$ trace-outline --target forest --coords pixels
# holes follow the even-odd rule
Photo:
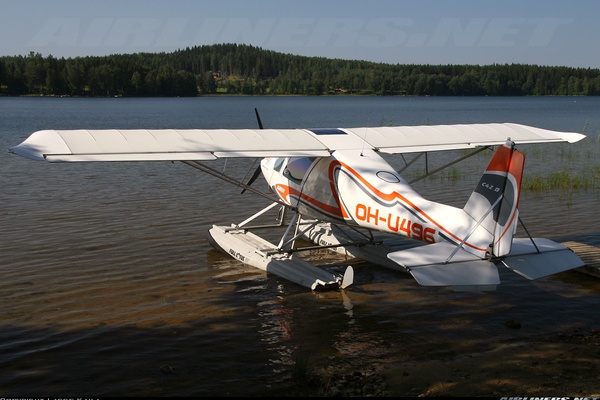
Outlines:
[[[40,96],[86,96],[161,97],[216,95],[322,95],[441,96],[600,96],[600,69],[515,64],[473,65],[403,65],[294,55],[271,51],[248,45],[227,44],[192,47],[168,53],[142,53],[60,58],[33,52],[25,56],[0,56],[0,95],[11,96],[33,95]]]

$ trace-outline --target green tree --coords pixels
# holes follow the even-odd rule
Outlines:
[[[458,95],[463,96],[498,95],[600,95],[598,84],[600,70],[562,67],[547,67],[514,64],[481,66],[465,65],[394,65],[361,61],[299,56],[268,51],[252,46],[231,44],[191,47],[171,53],[142,53],[67,59],[58,59],[32,52],[28,56],[0,57],[0,91],[8,95],[34,94],[59,94],[105,96],[119,95],[134,96],[188,96],[221,92],[255,94],[304,94],[321,95],[337,93],[353,93],[379,95]]]
[[[46,71],[44,65],[44,60],[41,54],[39,53],[30,52],[29,56],[26,61],[25,70],[25,76],[28,92],[34,94],[38,94],[42,92],[42,89],[45,85]]]
[[[138,71],[134,71],[131,77],[131,86],[133,90],[133,94],[137,96],[143,95],[144,93],[144,80],[141,73]]]
[[[217,85],[212,71],[208,71],[202,75],[198,75],[197,80],[197,85],[200,89],[200,93],[205,94],[212,94],[216,93],[216,89]]]

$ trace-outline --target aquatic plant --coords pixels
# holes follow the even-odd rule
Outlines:
[[[537,191],[558,189],[559,190],[586,190],[597,189],[600,179],[600,166],[596,166],[594,170],[590,176],[581,176],[570,173],[564,170],[557,172],[550,173],[546,175],[524,176],[521,186],[523,190],[528,190]]]

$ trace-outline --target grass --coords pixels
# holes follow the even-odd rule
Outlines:
[[[558,190],[593,190],[598,189],[600,181],[600,166],[596,166],[589,176],[581,176],[573,174],[563,170],[558,172],[551,173],[544,175],[539,174],[534,176],[524,176],[521,186],[523,190],[539,191]]]
[[[600,133],[597,133],[595,140],[592,135],[588,135],[588,139],[574,144],[560,146],[556,152],[549,148],[545,149],[541,146],[534,147],[527,155],[537,158],[539,162],[550,170],[556,162],[564,168],[557,172],[539,173],[532,175],[527,175],[527,162],[522,184],[522,190],[540,191],[557,190],[565,191],[576,190],[596,190],[600,188]]]

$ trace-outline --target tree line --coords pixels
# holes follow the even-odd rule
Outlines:
[[[329,95],[336,94],[369,95],[490,96],[556,95],[591,96],[600,95],[600,69],[543,66],[514,64],[480,66],[474,65],[404,65],[292,55],[271,51],[248,45],[221,44],[192,47],[170,53],[144,53],[66,58],[57,58],[32,52],[26,56],[0,56],[0,95],[128,96],[192,96],[218,94],[275,95]]]

